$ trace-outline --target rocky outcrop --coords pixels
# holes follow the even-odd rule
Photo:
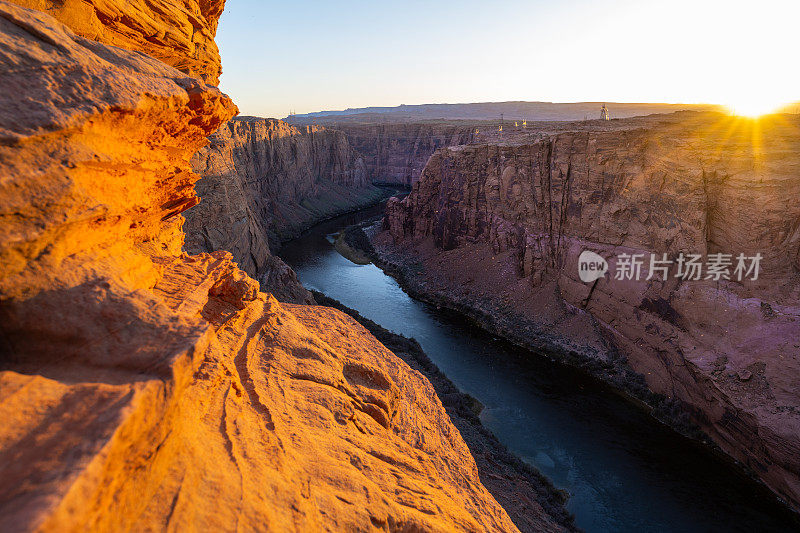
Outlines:
[[[509,452],[497,438],[483,426],[480,416],[483,406],[473,397],[460,391],[456,387],[427,356],[417,341],[389,331],[361,315],[357,311],[350,309],[318,292],[314,292],[315,299],[324,305],[340,309],[358,321],[383,344],[404,361],[428,378],[442,402],[450,418],[468,445],[476,461],[481,480],[506,511],[520,530],[534,532],[541,531],[550,516],[570,531],[574,528],[573,519],[563,507],[568,494],[555,488],[550,481],[534,468]],[[359,230],[349,229],[350,234],[357,234]]]
[[[204,201],[186,214],[186,250],[193,253],[229,250],[242,269],[261,281],[264,289],[274,293],[283,301],[310,302],[310,296],[299,284],[290,269],[271,253],[284,241],[296,236],[317,222],[377,201],[383,192],[369,183],[362,159],[349,145],[343,133],[318,127],[296,128],[279,120],[250,117],[236,117],[211,136],[209,145],[196,154],[192,161],[193,169],[202,176],[195,189]]]
[[[337,123],[335,127],[345,133],[352,147],[364,157],[368,177],[372,182],[397,184],[409,186],[418,179],[428,159],[438,148],[469,143],[473,137],[473,127],[462,125],[451,125],[440,123],[410,122],[408,123],[379,123],[365,124]]]
[[[0,291],[5,302],[28,301],[43,293],[73,289],[98,277],[97,257],[104,257],[105,269],[129,281],[153,285],[159,271],[147,255],[179,253],[183,238],[180,213],[199,202],[192,185],[197,178],[189,169],[188,161],[194,151],[205,143],[206,136],[237,111],[230,99],[215,88],[148,57],[80,38],[43,14],[4,4],[3,29],[2,137],[3,165],[3,211]],[[61,329],[64,323],[40,324]],[[18,341],[36,342],[35,335]]]
[[[794,199],[800,195],[797,156],[800,140],[797,117],[773,116],[756,122],[713,114],[686,113],[640,120],[626,131],[560,133],[530,144],[480,145],[442,149],[432,157],[409,197],[388,203],[383,232],[374,242],[388,260],[414,266],[405,270],[419,291],[441,302],[479,316],[484,324],[516,341],[596,371],[619,387],[628,388],[625,366],[642,375],[651,390],[678,401],[720,448],[742,463],[796,509],[800,507],[800,363],[800,207]],[[679,253],[722,254],[736,255],[763,255],[759,279],[677,280],[675,266],[666,278],[659,272],[647,281],[650,253],[675,260]],[[584,250],[594,251],[609,261],[610,273],[593,283],[583,283],[578,276],[578,255]],[[615,279],[618,254],[645,254],[640,281]]]
[[[516,531],[514,524],[481,483],[471,454],[429,383],[345,314],[327,308],[280,303],[237,267],[229,253],[182,254],[182,212],[197,202],[189,159],[237,109],[219,90],[149,57],[81,38],[46,15],[0,2],[0,221],[0,478],[0,531],[273,530]],[[543,515],[540,528],[553,532],[561,528]]]
[[[46,12],[66,25],[80,36],[102,43],[145,53],[187,74],[200,77],[207,83],[217,86],[221,72],[219,51],[214,40],[219,18],[223,12],[225,0],[187,0],[179,2],[160,0],[113,0],[108,2],[100,0],[12,0],[16,4]]]

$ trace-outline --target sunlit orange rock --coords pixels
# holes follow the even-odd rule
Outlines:
[[[516,531],[514,524],[480,482],[475,462],[427,380],[392,354],[354,320],[329,308],[280,304],[221,251],[190,256],[183,252],[182,212],[197,202],[189,160],[210,134],[237,111],[233,103],[217,89],[146,56],[80,38],[47,15],[0,2],[0,421],[0,531],[173,530],[233,531],[270,530]],[[554,532],[562,528],[542,514],[539,529]]]
[[[200,77],[209,84],[218,85],[221,71],[219,50],[214,40],[219,18],[223,11],[225,0],[189,0],[180,2],[162,0],[12,0],[16,4],[46,12],[67,26],[80,36],[106,44],[143,52],[187,74]]]

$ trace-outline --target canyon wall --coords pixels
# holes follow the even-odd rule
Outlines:
[[[222,251],[189,255],[183,252],[183,212],[198,202],[190,160],[211,133],[237,113],[232,101],[216,88],[148,56],[82,38],[46,14],[0,2],[0,368],[0,531],[269,530],[516,531],[516,527],[479,480],[476,464],[429,383],[349,317],[330,308],[278,303]],[[540,509],[537,531],[563,530]],[[166,2],[160,8],[183,11]]]
[[[167,0],[127,0],[123,2],[96,0],[15,0],[15,4],[46,12],[64,23],[77,34],[88,39],[127,49],[140,51],[192,76],[198,76],[211,85],[218,85],[221,71],[219,51],[214,40],[219,18],[224,8],[225,0],[187,0],[179,2]]]
[[[466,144],[472,141],[473,128],[465,125],[450,125],[442,123],[427,122],[353,124],[344,122],[333,125],[336,129],[344,132],[352,147],[363,156],[368,177],[372,182],[397,184],[409,186],[418,179],[428,159],[437,148],[455,145]]]
[[[383,192],[370,184],[362,158],[351,148],[342,132],[311,126],[296,128],[280,120],[249,117],[235,117],[211,136],[209,145],[198,152],[192,160],[193,169],[202,177],[196,186],[198,194],[204,201],[186,214],[186,250],[193,253],[228,250],[242,269],[262,282],[262,287],[276,295],[281,301],[310,302],[310,297],[283,262],[270,254],[284,241],[296,236],[319,221],[376,202]]]
[[[618,387],[631,390],[624,366],[643,376],[649,389],[679,403],[720,448],[738,460],[796,509],[800,508],[800,299],[800,133],[797,116],[779,115],[756,121],[713,114],[684,113],[638,120],[625,131],[560,133],[529,144],[475,145],[437,150],[407,199],[389,201],[382,232],[373,240],[385,259],[400,269],[422,295],[479,317],[486,326],[520,343],[590,369]],[[731,279],[685,280],[656,271],[648,281],[650,253],[675,261],[679,254],[732,254]],[[583,250],[591,250],[609,261],[609,273],[592,283],[579,280],[577,259]],[[640,280],[616,279],[618,255],[645,254]],[[762,254],[759,278],[734,276],[737,254],[753,255]]]

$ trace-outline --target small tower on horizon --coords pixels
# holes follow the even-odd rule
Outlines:
[[[605,103],[604,102],[601,108],[601,120],[605,120],[606,121],[610,120],[610,117],[608,109]]]

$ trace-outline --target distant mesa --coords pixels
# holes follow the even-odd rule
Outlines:
[[[350,108],[343,110],[323,111],[301,114],[293,113],[285,119],[293,122],[317,118],[331,119],[335,117],[346,120],[357,118],[366,118],[376,115],[389,120],[496,120],[502,113],[506,120],[556,121],[573,121],[582,120],[586,117],[597,117],[602,106],[606,105],[611,116],[615,118],[626,118],[657,113],[669,113],[686,110],[703,111],[724,111],[721,106],[702,104],[623,103],[603,102],[582,102],[568,103],[512,101],[510,102],[494,102],[474,103],[402,105],[394,107],[378,107]]]

